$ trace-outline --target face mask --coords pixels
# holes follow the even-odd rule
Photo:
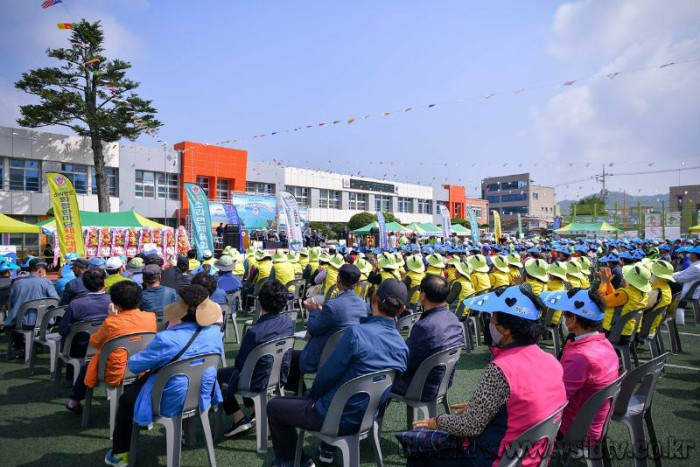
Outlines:
[[[492,339],[493,344],[498,345],[499,345],[503,337],[503,334],[498,331],[495,324],[491,323],[489,323],[489,329]]]

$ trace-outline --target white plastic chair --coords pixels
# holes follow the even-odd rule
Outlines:
[[[48,333],[49,327],[57,317],[62,317],[68,306],[63,306],[50,309],[44,313],[39,327],[38,335],[34,339],[34,346],[31,347],[31,353],[29,365],[29,373],[33,376],[36,360],[36,344],[49,348],[50,376],[50,380],[53,381],[55,377],[55,361],[61,337],[58,333]]]
[[[55,371],[55,379],[56,393],[60,393],[61,375],[62,363],[73,366],[73,385],[77,379],[81,366],[87,361],[96,353],[96,349],[88,345],[85,357],[76,358],[70,356],[71,350],[75,337],[79,334],[87,334],[91,335],[95,333],[103,323],[103,318],[84,321],[73,323],[70,328],[70,332],[66,337],[62,348],[60,352],[56,352],[54,365]]]

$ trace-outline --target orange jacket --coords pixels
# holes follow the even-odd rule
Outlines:
[[[108,341],[116,337],[138,332],[157,332],[156,313],[142,312],[138,309],[120,312],[116,315],[111,315],[106,318],[98,331],[91,336],[89,345],[99,350],[94,357],[90,360],[84,380],[87,387],[95,387],[97,383],[97,374],[100,350]],[[105,371],[105,382],[110,385],[118,385],[123,378],[126,369],[127,357],[124,349],[114,351],[109,358]]]

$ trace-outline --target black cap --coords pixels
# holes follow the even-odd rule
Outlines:
[[[86,269],[90,268],[90,264],[88,260],[84,258],[78,258],[73,261],[72,265],[75,267],[76,266],[82,269]]]
[[[47,262],[42,259],[38,258],[36,258],[29,261],[28,268],[29,271],[35,270],[41,267],[46,268],[48,267]]]
[[[339,270],[338,277],[342,283],[346,286],[353,286],[358,283],[361,275],[361,273],[358,267],[352,264],[343,264]]]
[[[161,274],[161,267],[156,264],[149,264],[144,267],[143,272],[143,279],[148,283],[153,281],[158,278]]]
[[[188,270],[189,268],[189,261],[187,257],[183,255],[178,255],[177,260],[176,267],[181,270]]]
[[[377,290],[377,295],[380,300],[384,300],[388,298],[394,298],[399,300],[403,304],[407,303],[408,299],[408,291],[406,285],[401,281],[397,279],[387,279],[381,283]]]

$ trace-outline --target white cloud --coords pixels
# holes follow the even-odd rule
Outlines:
[[[599,71],[600,77],[563,90],[549,100],[544,108],[533,109],[533,131],[539,139],[541,151],[548,160],[557,161],[616,162],[616,167],[645,166],[654,161],[656,166],[677,167],[684,161],[697,160],[697,148],[700,141],[697,130],[700,125],[700,94],[696,91],[700,77],[700,62],[676,65],[660,69],[657,65],[700,57],[700,3],[693,1],[666,2],[646,0],[586,0],[562,5],[557,10],[553,24],[553,40],[549,51],[572,67],[588,66]],[[640,189],[646,192],[667,187],[670,182],[664,177],[627,177],[623,180],[635,192]],[[607,74],[622,70],[633,70],[654,66],[651,70],[604,78]]]

